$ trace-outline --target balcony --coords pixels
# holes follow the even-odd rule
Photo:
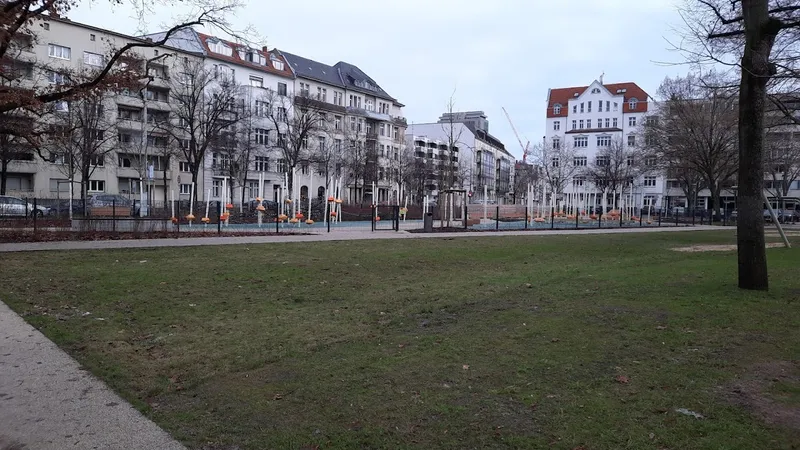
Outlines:
[[[140,131],[142,130],[142,125],[143,125],[141,120],[127,119],[117,119],[117,127],[121,129],[126,129]]]
[[[369,140],[377,140],[378,138],[378,133],[374,131],[367,131],[366,134],[366,139]]]
[[[142,109],[143,105],[142,99],[137,95],[132,95],[118,94],[115,99],[118,105],[121,105],[135,107]]]

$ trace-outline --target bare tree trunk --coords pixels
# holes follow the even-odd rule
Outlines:
[[[737,225],[738,268],[738,286],[743,289],[760,290],[768,290],[768,277],[763,218],[763,167],[764,119],[767,83],[774,69],[768,61],[777,31],[772,32],[770,28],[774,26],[769,17],[767,0],[742,1],[742,9],[745,26],[746,39],[742,61],[739,109],[739,124],[738,216]]]

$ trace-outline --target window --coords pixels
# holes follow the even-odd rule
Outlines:
[[[234,74],[234,69],[231,68],[225,65],[220,64],[216,66],[216,78],[220,79],[224,81],[228,81],[233,80]]]
[[[580,137],[574,137],[574,147],[579,148],[583,148],[588,147],[588,137],[584,136]]]
[[[647,187],[655,187],[656,185],[656,177],[654,176],[648,176],[644,177],[644,186]]]
[[[222,180],[216,179],[215,178],[212,182],[212,197],[216,197],[217,198],[221,197],[222,185]]]
[[[573,113],[577,113],[577,105],[573,105]]]
[[[334,92],[334,102],[332,102],[336,105],[343,106],[343,93],[335,91]]]
[[[133,165],[131,159],[129,155],[121,154],[119,155],[119,159],[118,161],[119,167],[126,168],[131,168]]]
[[[356,118],[354,117],[350,117],[350,127],[351,131],[356,131]]]
[[[278,133],[278,138],[277,145],[280,147],[284,147],[286,144],[286,134],[284,133]]]
[[[635,98],[631,98],[629,101],[629,109],[633,110],[637,110],[636,109],[638,103],[638,100]]]
[[[580,106],[580,112],[583,113],[584,113],[584,103],[581,103]]]
[[[393,139],[397,140],[399,137],[399,127],[394,127],[393,130]]]
[[[369,111],[374,111],[374,100],[372,99],[367,98],[365,101],[365,109]]]
[[[364,129],[364,119],[358,119],[357,126],[357,130],[359,133],[363,131]]]
[[[613,118],[613,125],[611,125],[615,128],[619,127],[618,126],[618,118]]]
[[[560,129],[560,121],[554,121],[553,124],[553,128],[555,131],[559,131]]]
[[[145,91],[146,99],[161,102],[169,102],[169,95],[167,91],[149,89]]]
[[[626,159],[626,165],[629,167],[633,166],[635,163],[635,158],[632,156],[627,156]]]
[[[552,167],[557,168],[558,168],[560,164],[560,160],[558,157],[554,157],[551,159],[551,163]]]
[[[248,188],[249,196],[252,200],[260,196],[259,191],[259,182],[257,181],[252,181],[248,182]]]
[[[587,112],[590,113],[592,112],[592,101],[589,101],[587,104]]]
[[[279,107],[277,113],[277,120],[283,122],[287,121],[288,117],[287,115],[287,111],[285,107]]]
[[[67,75],[53,71],[48,71],[48,81],[52,84],[62,85],[68,83],[69,79]]]
[[[286,160],[284,159],[280,159],[278,160],[277,161],[277,172],[282,173],[283,173],[287,172],[287,167]]]
[[[305,97],[309,96],[310,86],[308,83],[300,82],[300,91],[299,95],[301,96],[305,96]]]
[[[262,77],[250,76],[249,81],[250,79],[250,85],[254,87],[263,88],[263,79]]]
[[[191,193],[191,184],[180,184],[180,189],[179,193],[182,195],[190,195]]]
[[[180,161],[179,164],[179,171],[182,172],[190,172],[190,166],[188,162],[186,161]]]
[[[587,166],[587,157],[583,156],[577,156],[579,157],[574,157],[574,166],[579,167],[583,167]]]
[[[303,136],[301,143],[303,149],[307,149],[309,145],[308,142],[308,136]]]
[[[631,116],[630,118],[629,116],[629,127],[635,127],[637,122],[637,121],[635,116]]]
[[[44,23],[43,26],[44,30],[49,30],[50,28],[50,27],[49,23]]]
[[[607,118],[605,120],[605,128],[610,128],[610,120],[611,119]]]
[[[269,145],[269,131],[266,129],[262,129],[258,128],[256,129],[255,130],[255,141],[257,144],[264,145]]]
[[[572,125],[571,129],[573,130],[577,129],[576,128],[577,121],[576,120],[572,120]]]
[[[584,120],[582,119],[580,120],[579,121],[579,129],[584,129]]]
[[[609,147],[611,144],[611,136],[598,136],[597,139],[597,146],[600,147]]]
[[[287,95],[287,86],[285,83],[281,83],[279,82],[277,86],[279,88],[277,89],[278,95],[285,96]]]
[[[342,117],[337,115],[335,116],[334,117],[334,129],[338,131],[341,130],[342,126]]]
[[[596,94],[600,93],[600,89],[598,88],[593,88],[591,92],[592,94]]]
[[[269,158],[265,156],[256,156],[254,159],[254,167],[255,171],[260,172],[265,172],[269,171]]]
[[[141,121],[141,110],[124,108],[120,107],[118,110],[118,119],[122,120],[126,120]]]
[[[619,103],[615,102],[613,104],[613,111],[618,111],[618,104]]]
[[[647,157],[645,160],[645,166],[647,166],[651,167],[656,165],[657,163],[657,159],[654,157]]]
[[[88,192],[104,192],[105,190],[105,181],[103,180],[89,180],[87,184],[88,186]]]
[[[71,59],[71,48],[54,44],[48,44],[48,52],[49,56],[60,59],[64,59],[68,60]]]
[[[634,147],[636,144],[636,136],[634,135],[629,135],[627,138],[627,145],[630,147]]]
[[[317,90],[317,99],[323,102],[327,102],[327,89],[325,88],[318,87]]]
[[[606,112],[609,112],[610,110],[610,101],[606,101]]]
[[[69,110],[69,103],[66,101],[58,101],[56,102],[55,102],[53,107],[54,111],[59,112],[68,112]]]
[[[318,146],[317,148],[321,150],[324,150],[326,145],[326,138],[323,136],[318,136]]]
[[[207,43],[210,51],[216,53],[228,56],[232,56],[233,53],[232,48],[220,41],[212,38],[207,40]]]
[[[578,187],[583,186],[585,181],[585,177],[581,176],[578,176],[573,178],[573,185]]]
[[[104,130],[91,129],[93,130],[89,130],[89,136],[90,140],[94,140],[101,141],[104,139]]]
[[[587,129],[591,129],[592,127],[591,125],[592,121],[591,119],[587,119],[586,123],[587,127]]]
[[[598,155],[596,158],[596,165],[600,167],[610,166],[610,160],[609,156],[603,155]]]
[[[276,58],[272,57],[271,58],[273,67],[277,70],[284,70],[284,63]]]
[[[256,116],[264,117],[268,115],[269,111],[269,103],[265,101],[261,101],[257,100],[255,102],[254,112]]]
[[[97,156],[92,156],[89,158],[90,162],[91,165],[97,167],[104,167],[105,157],[105,155],[95,155]]]
[[[90,34],[90,41],[95,41],[96,39],[96,38],[95,34]]]
[[[560,149],[561,146],[560,139],[556,138],[555,137],[552,141],[552,145],[553,149]]]
[[[83,56],[83,60],[85,65],[99,66],[103,66],[105,63],[105,59],[102,55],[88,52],[84,51]]]

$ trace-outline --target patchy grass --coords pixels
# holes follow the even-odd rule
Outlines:
[[[800,432],[785,422],[770,422],[723,392],[755,365],[796,360],[800,350],[800,250],[768,249],[772,291],[747,293],[736,288],[734,252],[678,253],[671,247],[733,243],[732,231],[582,236],[540,236],[407,240],[8,254],[1,256],[6,289],[3,300],[174,436],[193,448],[520,448],[597,449],[798,448]],[[763,389],[786,396],[784,405],[795,401],[795,388],[780,385]],[[680,407],[701,413],[706,419],[697,419],[674,412]]]

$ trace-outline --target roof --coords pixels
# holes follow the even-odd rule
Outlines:
[[[478,138],[486,142],[491,145],[500,149],[505,153],[510,155],[506,150],[504,144],[498,139],[487,132],[477,128],[471,123],[467,122],[463,124]]]
[[[623,113],[643,112],[647,111],[649,95],[635,83],[631,82],[620,83],[604,84],[603,86],[613,95],[622,95],[624,99],[623,102]],[[548,97],[547,118],[562,117],[567,117],[569,112],[568,109],[568,101],[580,95],[590,87],[588,86],[581,86],[579,87],[574,87],[551,89]],[[638,100],[635,110],[631,109],[628,101],[633,98]],[[557,104],[561,104],[561,110],[559,114],[555,114],[553,108]],[[617,90],[625,89],[624,93],[617,94]]]
[[[224,40],[217,37],[208,35],[201,33],[197,33],[204,50],[208,57],[242,66],[288,78],[293,78],[293,73],[284,57],[278,52],[270,52],[264,47],[260,50],[243,45]],[[216,40],[221,42],[232,48],[232,55],[228,56],[210,51],[208,40]],[[252,51],[264,57],[268,64],[263,65],[243,59],[239,56],[238,50]],[[276,58],[283,63],[283,69],[281,70],[274,67],[270,62],[272,58]]]
[[[279,51],[289,63],[298,77],[306,78],[331,85],[376,96],[400,104],[385,91],[370,77],[357,66],[341,61],[332,66],[284,51]],[[373,86],[373,90],[363,86]]]

